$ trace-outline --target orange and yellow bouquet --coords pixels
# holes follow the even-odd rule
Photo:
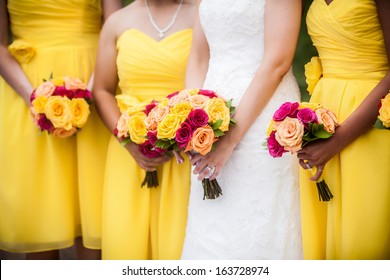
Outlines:
[[[337,118],[333,112],[316,103],[299,102],[285,102],[276,110],[270,123],[267,132],[267,140],[266,144],[270,155],[273,157],[281,157],[286,152],[295,153],[312,141],[329,138],[333,135],[338,124]],[[316,183],[319,194],[319,201],[329,201],[333,196],[324,180],[321,177]],[[314,172],[310,166],[308,166],[310,171],[314,174]]]
[[[382,98],[380,102],[378,108],[379,106],[378,113],[378,117],[374,126],[375,127],[381,129],[390,129],[390,94],[388,93],[387,95]]]
[[[179,152],[199,153],[205,155],[211,151],[214,143],[228,131],[230,125],[236,122],[230,117],[234,112],[234,108],[231,101],[226,101],[215,92],[211,90],[201,89],[185,89],[171,94],[154,106],[148,113],[145,122],[147,131],[147,139],[154,148],[153,151],[171,151],[177,156],[179,163],[182,159]],[[205,178],[202,182],[204,190],[204,195],[203,199],[214,199],[218,197],[223,193],[216,179],[212,180]],[[212,171],[212,168],[207,168]]]
[[[68,137],[74,134],[85,125],[88,119],[90,112],[89,106],[91,102],[92,97],[90,92],[82,81],[76,78],[66,77],[53,79],[52,77],[48,80],[46,80],[34,90],[30,98],[31,105],[30,108],[34,122],[41,131],[46,131],[53,136],[63,138]]]

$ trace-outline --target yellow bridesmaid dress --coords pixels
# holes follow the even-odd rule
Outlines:
[[[157,188],[140,187],[145,175],[145,171],[139,167],[128,151],[112,136],[108,150],[104,192],[103,215],[102,255],[104,259],[180,259],[185,232],[190,181],[190,163],[186,157],[185,162],[179,165],[174,158],[157,169],[159,184]],[[142,32],[135,29],[131,29],[124,32],[117,41],[117,65],[121,95],[118,99],[125,100],[133,97],[139,102],[147,102],[153,99],[157,100],[184,87],[185,70],[192,38],[192,29],[182,30],[164,38],[160,41],[156,41]]]
[[[45,132],[40,132],[34,125],[28,108],[22,99],[9,86],[1,77],[0,85],[0,248],[12,252],[33,252],[65,248],[72,245],[75,237],[81,235],[80,207],[81,205],[85,246],[92,248],[100,248],[101,214],[101,198],[104,162],[109,137],[98,119],[95,108],[91,108],[92,113],[87,124],[77,136],[64,139],[55,138]],[[31,83],[35,87],[52,74],[56,77],[69,76],[77,77],[87,83],[93,71],[101,23],[101,5],[99,0],[57,1],[29,0],[8,0],[7,4],[13,41],[9,48],[14,57],[18,60]]]
[[[390,259],[390,131],[373,128],[357,139],[326,164],[324,171],[324,177],[334,195],[330,202],[319,202],[316,187],[309,179],[309,171],[301,170],[301,194],[304,254],[306,259]],[[314,89],[311,101],[320,103],[335,112],[341,122],[347,118],[386,74],[389,68],[381,29],[374,0],[335,0],[328,6],[324,0],[314,0],[307,15],[308,31],[319,54],[323,69],[323,76]]]

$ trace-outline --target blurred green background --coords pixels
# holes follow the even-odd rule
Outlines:
[[[305,81],[304,70],[304,65],[309,61],[312,56],[316,55],[316,51],[312,44],[311,40],[307,33],[306,22],[305,20],[307,11],[310,5],[313,0],[303,0],[304,5],[303,6],[303,14],[301,27],[299,39],[296,52],[293,63],[293,70],[298,82],[302,95],[302,100],[307,101],[309,97],[306,88],[307,86]],[[126,5],[134,1],[132,0],[124,0]]]

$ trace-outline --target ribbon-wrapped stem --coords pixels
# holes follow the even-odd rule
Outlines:
[[[319,196],[319,201],[330,201],[333,197],[333,195],[330,190],[327,184],[323,178],[322,179],[322,175],[316,182],[316,184]],[[313,168],[317,169],[314,167],[308,169],[314,177],[315,173],[316,175],[316,171],[317,170],[313,170]],[[310,167],[309,165],[308,167]]]

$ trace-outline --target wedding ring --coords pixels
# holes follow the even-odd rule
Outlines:
[[[207,166],[206,168],[209,172],[208,176],[210,176],[214,173],[215,169],[215,167],[211,167]]]

